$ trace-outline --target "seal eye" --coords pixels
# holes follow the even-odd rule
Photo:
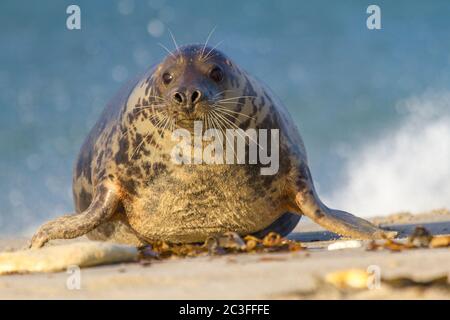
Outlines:
[[[216,82],[219,82],[223,80],[224,74],[221,68],[217,66],[211,70],[209,75],[212,80]]]
[[[173,79],[173,77],[169,72],[168,74],[167,72],[163,74],[162,77],[164,84],[166,84],[166,85],[170,83]]]

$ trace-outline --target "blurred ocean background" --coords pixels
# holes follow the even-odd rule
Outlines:
[[[415,212],[450,206],[450,1],[375,1],[381,7],[382,30],[368,30],[366,8],[374,1],[273,1],[265,0],[225,1],[118,0],[114,1],[33,1],[1,0],[0,9],[0,235],[32,232],[37,225],[51,218],[73,210],[71,187],[72,168],[81,144],[106,103],[126,80],[162,58],[165,53],[156,43],[173,47],[168,31],[169,27],[180,44],[204,42],[209,32],[217,26],[210,43],[224,41],[220,48],[240,65],[270,86],[285,103],[299,127],[308,151],[310,166],[320,194],[329,205],[352,211],[361,216],[383,215],[398,211],[409,210]],[[69,31],[66,27],[66,7],[74,3],[81,7],[81,30]]]

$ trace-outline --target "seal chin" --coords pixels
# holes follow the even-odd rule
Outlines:
[[[201,117],[189,116],[191,117],[186,117],[178,118],[176,121],[176,126],[180,128],[186,129],[190,131],[193,131],[194,129],[194,124],[197,120],[198,121],[202,122],[203,121]]]

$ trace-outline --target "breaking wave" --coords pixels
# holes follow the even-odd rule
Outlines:
[[[391,213],[404,211],[417,212],[450,206],[450,92],[432,93],[428,92],[421,96],[415,97],[402,101],[396,106],[398,111],[405,114],[404,119],[394,128],[376,138],[371,143],[345,155],[342,177],[340,187],[324,198],[330,206],[350,211],[362,216],[386,215]]]

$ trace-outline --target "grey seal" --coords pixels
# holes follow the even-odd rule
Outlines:
[[[246,72],[219,50],[205,45],[186,45],[167,55],[164,60],[124,87],[107,106],[81,148],[74,172],[73,189],[76,212],[45,223],[32,238],[31,247],[42,247],[48,240],[73,238],[86,235],[91,239],[130,244],[138,246],[160,240],[175,243],[203,242],[207,237],[231,231],[243,235],[252,234],[263,235],[272,230],[285,235],[293,229],[303,214],[330,231],[353,238],[374,239],[394,236],[395,232],[384,231],[371,223],[346,212],[329,208],[320,199],[315,189],[309,168],[304,144],[294,122],[284,106],[266,86]],[[279,129],[279,171],[272,175],[261,175],[262,164],[177,164],[170,160],[175,143],[170,134],[177,128],[192,129],[193,121],[201,121],[205,127],[222,130],[230,128]]]

